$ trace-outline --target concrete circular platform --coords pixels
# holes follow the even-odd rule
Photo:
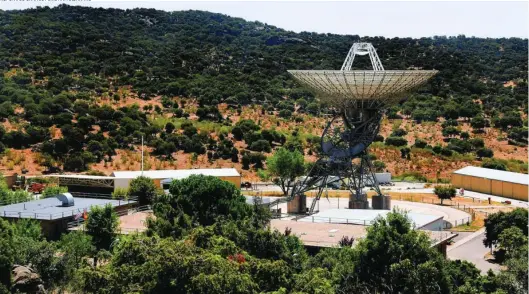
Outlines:
[[[471,221],[472,217],[469,213],[453,208],[446,206],[440,206],[440,205],[406,201],[392,200],[391,203],[391,209],[395,208],[406,211],[437,216],[442,216],[444,220],[448,222],[453,226],[459,225],[466,222],[467,220]],[[346,209],[348,204],[348,199],[344,198],[322,198],[316,206],[316,210],[323,211],[331,209]],[[282,213],[286,213],[287,209],[287,203],[283,203],[273,208],[281,208]],[[262,199],[266,202],[272,201],[278,197],[262,197],[267,199]],[[310,206],[314,198],[308,197],[307,200],[307,206]],[[368,200],[371,206],[371,199]]]

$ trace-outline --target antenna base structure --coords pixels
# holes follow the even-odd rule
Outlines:
[[[296,80],[315,92],[322,103],[332,110],[333,116],[327,124],[321,137],[321,151],[318,159],[305,177],[296,181],[289,195],[272,202],[270,206],[304,197],[304,193],[310,190],[317,190],[316,196],[308,209],[301,205],[302,209],[298,212],[313,214],[317,203],[329,186],[345,188],[350,191],[349,208],[369,208],[364,188],[370,186],[378,196],[385,197],[381,191],[367,149],[378,133],[382,116],[387,108],[399,102],[412,91],[420,86],[438,72],[434,70],[385,70],[375,49],[371,43],[354,43],[350,49],[340,70],[289,70]],[[353,70],[352,65],[356,57],[369,55],[373,70]]]

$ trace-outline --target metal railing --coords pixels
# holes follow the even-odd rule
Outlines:
[[[429,234],[430,238],[431,244],[435,244],[442,241],[447,239],[450,236],[455,234],[449,231],[435,231],[435,233],[433,233]],[[440,238],[437,238],[438,237]]]
[[[83,213],[86,207],[81,208],[77,208],[63,211],[55,213],[47,213],[29,212],[13,211],[9,211],[5,210],[0,212],[0,217],[25,218],[45,220],[49,220],[60,219],[68,217],[72,217],[78,214]],[[128,204],[133,204],[137,203],[136,200],[128,200],[114,199],[118,201],[117,206]]]
[[[145,205],[143,206],[135,207],[130,209],[116,212],[119,218],[121,216],[129,215],[140,212],[152,210],[152,207],[149,205]],[[85,221],[85,219],[81,217],[77,219],[67,223],[67,228],[69,229],[83,225]]]
[[[352,224],[368,226],[374,223],[374,220],[356,219],[347,218],[331,217],[324,217],[312,215],[308,215],[306,216],[298,216],[293,218],[292,220],[301,222],[322,223]],[[289,217],[293,217],[295,215],[287,214],[273,214],[272,217],[276,219],[280,219]]]

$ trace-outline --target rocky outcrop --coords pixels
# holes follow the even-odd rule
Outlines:
[[[43,282],[39,275],[31,267],[31,265],[26,266],[18,265],[14,265],[12,270],[13,284],[12,289],[14,292],[27,293],[46,294],[47,292],[44,287]]]

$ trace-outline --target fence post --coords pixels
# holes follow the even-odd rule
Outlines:
[[[331,218],[329,216],[329,223],[331,223]]]
[[[312,223],[314,223],[314,216],[312,216]]]

